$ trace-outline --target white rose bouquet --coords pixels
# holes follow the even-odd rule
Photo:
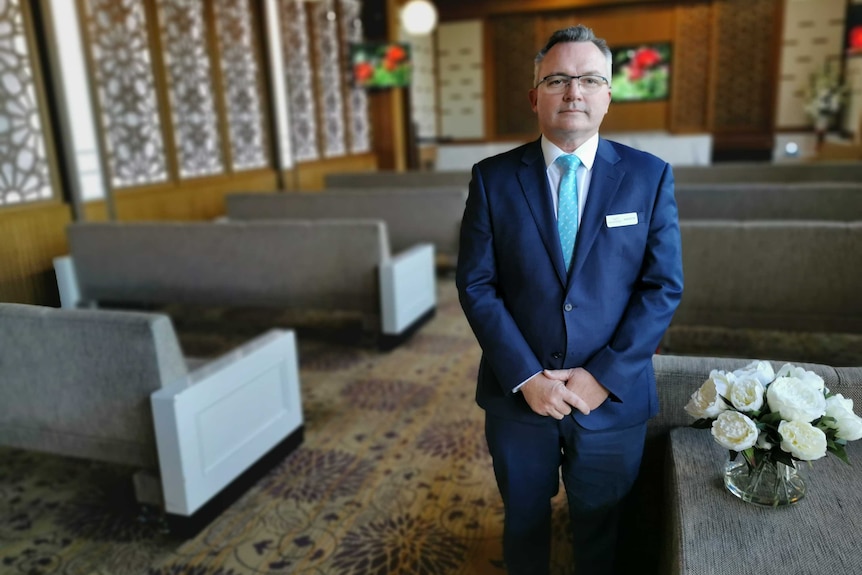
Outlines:
[[[829,451],[845,462],[849,463],[845,449],[847,442],[862,438],[862,419],[853,412],[853,400],[829,392],[820,376],[797,366],[785,364],[776,374],[768,361],[755,361],[743,368],[732,372],[713,370],[708,378],[692,396],[685,408],[686,412],[697,419],[691,425],[696,428],[709,429],[716,441],[730,451],[731,460],[741,453],[749,467],[768,460],[793,466],[795,460],[810,461],[822,458]]]
[[[826,129],[835,117],[840,113],[848,94],[847,86],[842,83],[840,65],[834,61],[827,61],[819,70],[811,74],[807,88],[807,102],[804,109],[814,122],[817,129]]]

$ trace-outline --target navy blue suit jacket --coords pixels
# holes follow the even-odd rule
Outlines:
[[[600,138],[589,191],[577,237],[571,272],[566,273],[540,140],[484,160],[474,166],[462,223],[456,279],[461,305],[483,351],[479,370],[476,400],[488,413],[538,424],[551,424],[553,419],[535,414],[515,387],[543,369],[583,367],[611,392],[609,398],[587,416],[575,411],[575,420],[588,429],[623,427],[644,422],[659,410],[651,359],[680,300],[683,287],[680,237],[671,166],[656,156]],[[607,216],[637,214],[637,224],[609,227]]]

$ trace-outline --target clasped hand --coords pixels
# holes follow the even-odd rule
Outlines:
[[[533,411],[540,415],[552,417],[559,420],[568,415],[575,409],[587,416],[592,409],[597,408],[608,397],[609,393],[589,372],[582,368],[572,368],[557,370],[545,370],[537,374],[527,381],[521,388],[524,398]]]

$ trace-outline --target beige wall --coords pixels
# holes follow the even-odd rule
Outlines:
[[[810,75],[821,68],[828,61],[841,62],[846,11],[846,0],[786,0],[778,93],[778,104],[776,112],[776,129],[796,129],[810,125],[811,121],[805,112],[806,90]]]
[[[440,136],[461,139],[480,139],[486,136],[484,121],[483,30],[482,20],[470,20],[453,23],[444,24],[439,27],[437,39],[438,43],[439,87],[440,106],[439,113]]]
[[[431,34],[423,36],[413,36],[408,34],[402,29],[400,35],[401,41],[410,43],[412,60],[414,66],[411,80],[410,95],[411,118],[416,127],[417,136],[424,138],[433,138],[437,136],[437,117],[435,51],[435,36]]]

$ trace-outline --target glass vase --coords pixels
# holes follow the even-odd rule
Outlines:
[[[795,503],[804,497],[806,489],[804,481],[794,466],[789,466],[766,457],[758,457],[754,459],[754,464],[750,466],[742,456],[733,461],[728,461],[725,467],[724,478],[725,487],[734,495],[747,502],[764,506],[776,507],[788,505]]]

